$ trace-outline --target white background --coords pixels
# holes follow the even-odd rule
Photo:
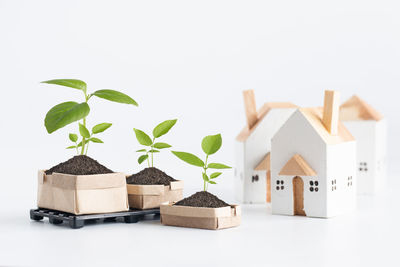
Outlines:
[[[331,266],[346,265],[363,266],[398,261],[393,241],[400,236],[395,221],[399,221],[394,188],[400,184],[394,167],[398,162],[399,133],[400,39],[400,9],[396,1],[147,1],[0,1],[0,83],[1,93],[0,114],[1,136],[0,233],[0,265],[38,265],[46,259],[45,265],[53,265],[50,259],[57,259],[57,264],[71,265],[70,258],[74,255],[75,264],[90,265],[94,259],[98,264],[197,265],[214,263],[238,265],[286,265]],[[140,108],[93,99],[88,122],[90,126],[102,122],[112,122],[114,126],[101,136],[105,144],[91,146],[88,154],[113,170],[131,173],[140,171],[134,151],[140,147],[134,137],[133,126],[149,132],[156,124],[166,119],[178,118],[178,123],[162,140],[173,145],[174,149],[201,154],[200,139],[209,134],[221,133],[224,141],[221,151],[211,158],[215,161],[233,165],[233,140],[245,123],[241,90],[255,88],[259,107],[264,101],[291,101],[300,106],[322,106],[324,89],[341,90],[343,101],[353,94],[358,94],[386,116],[389,122],[389,189],[383,196],[359,198],[359,208],[355,214],[324,220],[270,215],[269,207],[260,206],[244,207],[243,225],[239,228],[216,232],[160,226],[158,222],[144,222],[134,225],[117,224],[95,225],[76,231],[28,221],[28,210],[36,205],[36,170],[50,167],[71,157],[74,152],[63,149],[69,145],[68,132],[78,130],[75,124],[48,136],[43,124],[45,113],[54,105],[67,100],[82,101],[82,94],[77,90],[43,84],[39,81],[57,78],[77,78],[87,82],[89,91],[100,89],[116,89],[125,92],[139,102]],[[201,189],[202,182],[199,170],[180,161],[167,152],[156,157],[156,166],[176,178],[185,180],[185,196]],[[233,171],[227,171],[210,190],[225,200],[233,203]]]

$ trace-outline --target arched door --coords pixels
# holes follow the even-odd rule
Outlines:
[[[304,183],[301,177],[297,176],[293,178],[293,190],[294,210],[294,215],[297,215],[306,216],[306,214],[304,210]]]

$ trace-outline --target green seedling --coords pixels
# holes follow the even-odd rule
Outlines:
[[[139,156],[137,163],[142,164],[146,159],[149,167],[154,167],[154,153],[159,153],[161,149],[170,148],[171,145],[161,142],[156,142],[156,139],[168,133],[170,129],[174,126],[178,119],[173,120],[167,120],[157,125],[153,130],[152,135],[153,133],[153,138],[152,138],[144,132],[138,129],[134,128],[134,131],[137,139],[140,144],[146,146],[146,148],[135,151],[137,152],[144,153],[143,155]],[[149,154],[151,155],[151,163],[150,165]]]
[[[208,184],[216,184],[215,179],[221,175],[221,172],[214,172],[209,175],[207,173],[207,169],[229,169],[232,167],[219,163],[208,163],[209,157],[210,155],[214,154],[219,150],[222,145],[222,138],[220,134],[212,135],[204,137],[201,144],[203,152],[206,154],[205,161],[201,160],[200,158],[193,154],[185,152],[172,151],[172,153],[180,159],[192,165],[202,168],[203,190],[206,191],[208,190]]]
[[[73,79],[54,79],[56,80],[43,81],[43,83],[59,85],[77,89],[83,92],[85,101],[80,103],[72,101],[64,102],[55,106],[48,111],[45,118],[45,126],[48,133],[50,134],[72,123],[82,120],[79,124],[79,133],[81,137],[81,141],[76,133],[69,133],[69,139],[75,144],[66,148],[69,149],[76,149],[77,154],[85,155],[87,154],[90,142],[97,143],[103,143],[102,139],[93,136],[105,131],[113,124],[109,123],[101,123],[94,126],[90,132],[87,128],[87,123],[86,119],[90,112],[89,100],[94,96],[114,102],[135,105],[133,106],[138,106],[137,102],[127,95],[118,91],[107,89],[98,90],[90,94],[87,93],[87,86],[84,81]]]

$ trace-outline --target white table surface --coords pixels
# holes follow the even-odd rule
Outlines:
[[[388,186],[383,194],[376,196],[362,196],[358,198],[358,208],[354,213],[327,219],[271,215],[271,211],[269,205],[243,205],[242,226],[236,228],[214,231],[163,226],[157,221],[142,221],[136,224],[112,223],[88,225],[78,230],[72,230],[65,226],[51,226],[46,219],[42,222],[30,221],[28,208],[21,205],[12,209],[3,207],[0,223],[0,266],[90,266],[95,264],[101,266],[257,266],[399,266],[399,228],[400,218],[398,205],[400,198],[396,190],[400,185],[397,175],[391,174],[388,180]]]

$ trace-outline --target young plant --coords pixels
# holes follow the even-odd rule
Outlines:
[[[48,133],[50,134],[74,122],[82,120],[79,124],[79,131],[81,138],[80,142],[77,134],[73,133],[69,133],[69,139],[75,144],[66,148],[69,149],[76,149],[77,154],[85,155],[87,154],[90,142],[97,143],[103,143],[102,139],[92,136],[103,132],[111,126],[111,123],[101,123],[94,126],[90,133],[87,127],[87,123],[86,119],[89,113],[90,113],[89,100],[94,96],[114,102],[135,105],[133,106],[138,106],[137,102],[127,95],[118,91],[107,89],[98,90],[90,94],[87,91],[87,87],[86,83],[80,80],[72,79],[57,79],[55,80],[43,81],[43,83],[59,85],[77,89],[83,92],[84,97],[84,101],[80,103],[72,101],[64,102],[55,106],[48,111],[45,118],[45,126]]]
[[[142,149],[135,151],[145,153],[138,158],[138,163],[141,164],[147,159],[148,167],[154,167],[154,158],[153,154],[161,152],[157,149],[171,148],[171,145],[161,142],[155,142],[157,138],[162,136],[169,132],[170,129],[174,126],[178,119],[173,120],[167,120],[157,125],[153,130],[152,135],[153,133],[153,138],[152,138],[144,132],[138,129],[134,128],[134,131],[137,139],[140,144],[146,146],[147,148]],[[150,165],[149,154],[151,155],[151,163]]]
[[[172,151],[172,153],[180,159],[192,165],[202,168],[203,188],[204,192],[208,190],[208,184],[217,184],[214,180],[222,174],[221,172],[214,172],[209,175],[207,173],[207,169],[228,169],[232,167],[219,163],[208,163],[209,156],[216,153],[222,145],[222,138],[220,134],[212,135],[204,137],[201,144],[203,152],[206,154],[205,161],[201,160],[200,158],[193,154],[185,152]]]

